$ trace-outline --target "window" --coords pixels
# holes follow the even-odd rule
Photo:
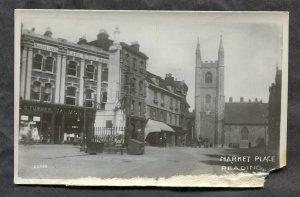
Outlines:
[[[66,104],[71,105],[75,105],[76,103],[76,90],[78,90],[74,87],[68,87],[67,89],[66,100]]]
[[[157,91],[154,91],[154,99],[157,100]]]
[[[42,69],[43,57],[42,55],[38,54],[36,54],[34,58],[33,70],[34,69],[42,70],[40,69]]]
[[[131,105],[130,112],[131,110],[131,115],[134,115],[134,108],[135,102],[136,101],[132,100]]]
[[[37,81],[36,80],[33,84],[32,95],[32,99],[35,100],[40,100],[41,96],[41,83]]]
[[[87,89],[86,92],[86,96],[85,100],[86,98],[85,106],[88,107],[93,107],[94,93],[94,91],[89,89]]]
[[[152,112],[153,114],[153,116],[152,114],[153,120],[156,120],[156,109],[154,107]]]
[[[50,83],[46,83],[45,86],[44,92],[44,96],[43,100],[47,102],[51,102],[52,89],[52,85]]]
[[[69,61],[69,63],[67,67],[67,75],[73,76],[77,76],[77,62],[73,61]]]
[[[133,70],[137,70],[137,61],[135,57],[133,60]]]
[[[139,116],[142,117],[143,115],[143,111],[142,104],[143,103],[139,102]]]
[[[139,83],[139,91],[141,95],[143,92],[143,81],[140,80]]]
[[[173,107],[173,98],[170,97],[170,108],[172,111]]]
[[[94,80],[94,75],[95,67],[92,65],[87,65],[86,68],[86,77],[89,79]]]
[[[178,108],[178,100],[175,100],[175,108],[179,109]]]
[[[177,125],[177,116],[175,114],[175,125]]]
[[[169,114],[170,118],[170,124],[172,124],[172,114],[171,113]]]
[[[136,92],[136,78],[132,78],[131,81],[131,92],[134,93]]]
[[[102,92],[101,94],[102,98],[101,96],[101,100],[102,104],[104,101],[106,104],[107,100],[107,92]]]
[[[52,57],[47,57],[45,62],[44,69],[46,71],[53,72],[53,70],[54,58]]]
[[[141,60],[140,64],[140,68],[138,69],[140,69],[140,73],[144,73],[144,64]]]
[[[108,70],[107,65],[104,65],[102,69],[101,77],[101,81],[103,81],[107,82],[108,80]]]
[[[164,94],[161,94],[161,101],[164,102]]]
[[[249,130],[245,127],[243,127],[241,131],[241,140],[248,140],[249,134]]]
[[[212,83],[212,77],[213,77],[211,72],[207,72],[205,75],[205,83]]]
[[[161,121],[165,121],[164,114],[162,110],[161,112],[161,116],[160,114],[161,120]]]
[[[211,97],[208,93],[208,95],[206,95],[205,102],[207,103],[211,103]]]

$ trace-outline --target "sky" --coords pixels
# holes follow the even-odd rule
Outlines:
[[[269,87],[275,80],[276,66],[281,67],[282,57],[281,53],[282,45],[282,27],[279,23],[248,20],[242,19],[246,17],[239,15],[215,15],[212,13],[178,13],[134,12],[136,13],[124,12],[119,13],[111,12],[76,12],[68,11],[64,12],[60,11],[58,12],[23,12],[21,19],[23,24],[23,28],[28,29],[35,28],[36,33],[43,34],[48,26],[53,33],[52,37],[57,38],[64,38],[71,42],[77,42],[80,37],[86,36],[87,40],[91,41],[96,39],[98,34],[101,29],[106,29],[112,40],[114,37],[113,31],[117,25],[120,31],[120,40],[129,44],[133,41],[138,41],[140,45],[140,50],[148,56],[147,70],[164,78],[166,73],[172,73],[177,80],[184,80],[189,88],[187,99],[191,107],[190,111],[194,108],[195,76],[195,53],[197,41],[199,38],[202,60],[217,60],[220,35],[223,35],[223,45],[225,53],[225,100],[228,101],[231,96],[234,101],[238,101],[240,97],[244,97],[245,101],[258,99],[268,103]]]

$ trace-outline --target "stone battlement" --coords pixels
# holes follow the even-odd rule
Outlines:
[[[212,61],[213,60],[209,61],[201,61],[201,66],[218,66],[218,60]]]

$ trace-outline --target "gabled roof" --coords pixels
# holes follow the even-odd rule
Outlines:
[[[254,102],[252,103],[248,102],[230,102],[225,104],[224,122],[225,124],[246,125],[257,125],[266,124],[268,115],[268,103]]]

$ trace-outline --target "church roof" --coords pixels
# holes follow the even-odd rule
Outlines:
[[[264,124],[267,122],[268,112],[268,103],[256,102],[228,102],[230,103],[225,103],[224,122],[225,124],[244,125],[259,125]]]

